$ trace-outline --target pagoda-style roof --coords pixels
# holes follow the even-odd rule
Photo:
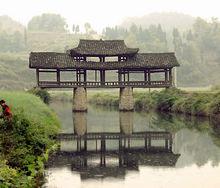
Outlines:
[[[32,52],[30,53],[29,62],[29,68],[52,69],[86,69],[90,70],[103,69],[109,70],[126,69],[136,69],[151,68],[155,69],[160,68],[171,68],[179,65],[176,58],[174,53],[139,53],[134,56],[128,60],[127,61],[117,62],[105,62],[79,61],[75,61],[70,55],[66,53],[44,52]]]
[[[125,45],[124,40],[89,40],[81,39],[77,47],[69,50],[72,56],[78,55],[85,56],[113,56],[128,55],[132,55],[136,54],[139,50],[138,48],[129,48]]]

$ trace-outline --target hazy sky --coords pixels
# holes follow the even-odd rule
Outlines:
[[[86,22],[91,23],[92,27],[100,31],[104,27],[109,26],[113,26],[120,23],[124,18],[132,16],[141,16],[149,13],[156,12],[179,12],[195,16],[199,16],[205,18],[217,17],[220,18],[220,0],[0,0],[0,15],[8,15],[24,24],[28,23],[32,16],[41,14],[46,12],[49,13],[56,13],[60,14],[65,17],[68,24],[78,24],[82,26]]]

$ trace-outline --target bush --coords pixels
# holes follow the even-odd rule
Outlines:
[[[156,106],[157,109],[163,111],[172,111],[172,108],[176,101],[183,96],[183,92],[180,90],[179,89],[171,88],[172,89],[167,89],[163,90],[160,92],[154,92],[152,96],[152,98],[155,102]]]
[[[44,162],[46,159],[45,153],[52,148],[55,143],[51,138],[59,131],[59,124],[57,119],[54,113],[38,98],[33,95],[27,93],[17,92],[0,92],[1,95],[12,108],[12,113],[13,115],[11,121],[5,120],[0,120],[0,152],[4,157],[0,158],[0,181],[2,181],[2,187],[35,187],[37,182],[36,183],[36,178],[43,174]]]
[[[219,92],[215,94],[214,95],[209,105],[210,113],[213,114],[220,114],[220,92]]]
[[[151,94],[147,93],[134,93],[134,106],[135,110],[139,110],[137,111],[142,110],[148,111],[153,108],[154,108],[154,104],[155,106],[153,99],[152,101],[152,97]]]
[[[29,89],[31,90],[27,91],[35,95],[40,97],[41,99],[45,104],[49,104],[51,100],[51,96],[50,95],[47,91],[47,90],[35,87],[36,88]]]
[[[160,110],[161,111],[165,111],[183,113],[191,115],[207,116],[216,114],[220,114],[220,92],[216,93],[212,92],[207,93],[195,93],[185,92],[175,88],[167,89],[157,92],[159,91],[154,91],[150,93],[141,92],[137,93],[134,93],[134,106],[135,110],[143,110],[148,111],[154,109]],[[98,93],[100,94],[96,94],[88,101],[93,104],[107,106],[118,106],[119,100],[118,96],[113,95],[109,94],[102,94]]]

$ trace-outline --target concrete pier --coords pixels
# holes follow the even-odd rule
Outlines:
[[[87,110],[87,93],[86,88],[82,87],[76,87],[78,88],[74,88],[73,93],[73,112],[86,112]]]
[[[120,88],[120,92],[119,105],[119,110],[122,111],[133,111],[134,109],[134,105],[133,92],[133,88],[129,87],[124,87],[126,88]]]

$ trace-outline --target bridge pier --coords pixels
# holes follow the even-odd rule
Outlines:
[[[122,111],[133,111],[134,109],[134,105],[133,92],[133,88],[129,87],[123,87],[125,88],[120,88],[120,93],[119,106],[119,110]]]
[[[85,135],[87,131],[87,118],[86,114],[88,113],[82,112],[77,112],[79,113],[75,112],[77,113],[73,113],[73,117],[74,133],[75,133],[79,136]]]
[[[120,113],[119,111],[119,116],[120,130],[123,134],[127,135],[131,135],[133,132],[133,113],[135,113],[130,111],[128,112],[121,111]]]
[[[87,93],[86,88],[82,87],[76,87],[78,88],[74,88],[73,91],[73,112],[86,112],[87,110]]]

